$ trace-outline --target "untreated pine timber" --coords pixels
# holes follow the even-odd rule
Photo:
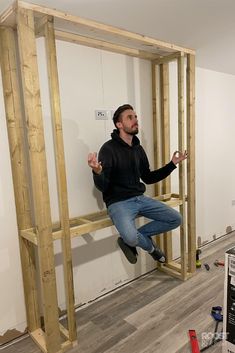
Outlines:
[[[187,55],[187,80],[186,78],[187,86],[187,147],[189,156],[187,160],[187,185],[188,205],[187,209],[188,229],[188,245],[189,267],[189,271],[193,273],[196,271],[196,263],[195,259],[196,255],[196,228],[195,205],[195,55]]]
[[[52,118],[53,134],[54,145],[56,165],[56,171],[58,191],[59,208],[62,236],[63,269],[64,275],[64,282],[66,299],[66,303],[68,323],[69,339],[71,341],[75,341],[77,337],[76,329],[74,292],[72,258],[69,216],[68,197],[66,175],[64,149],[64,145],[62,127],[61,108],[60,101],[59,84],[57,64],[57,59],[54,26],[54,22],[52,17],[48,17],[48,20],[45,26],[45,35],[46,51],[48,72],[50,96]]]
[[[170,123],[169,100],[169,63],[164,63],[160,65],[160,85],[161,89],[160,93],[161,99],[161,129],[162,135],[161,133],[162,153],[162,164],[167,164],[170,159]],[[168,262],[172,261],[172,232],[168,232],[164,234],[164,249],[166,256]],[[162,183],[163,185],[163,193],[171,193],[171,180],[169,175],[168,178],[164,179]]]
[[[169,55],[163,56],[154,60],[155,65],[159,65],[164,63],[168,63],[177,59],[181,56],[182,52],[177,52],[173,53]]]
[[[17,61],[15,33],[11,28],[3,27],[0,30],[1,54],[1,67],[6,117],[9,145],[14,189],[17,220],[19,235],[21,230],[33,227],[32,215],[30,209],[29,176],[27,172],[27,164],[25,155],[25,151],[22,114],[20,99],[20,85],[17,67]],[[25,302],[28,330],[33,331],[40,327],[39,311],[38,304],[36,278],[36,266],[34,245],[29,241],[19,236],[20,252],[21,259]]]
[[[180,205],[180,212],[182,216],[182,223],[180,227],[180,239],[181,261],[181,271],[182,279],[185,280],[187,276],[187,261],[186,254],[187,250],[186,243],[186,215],[185,192],[185,163],[184,161],[179,164],[179,196],[182,201],[182,205]],[[184,103],[184,80],[185,74],[184,76],[185,71],[184,62],[184,55],[182,52],[181,55],[177,60],[178,76],[178,143],[179,151],[185,151],[185,124]]]
[[[152,61],[152,67],[151,65],[152,71],[152,103],[153,125],[153,136],[154,158],[154,169],[159,169],[160,167],[160,159],[161,161],[160,154],[161,149],[160,142],[160,134],[161,126],[160,121],[159,98],[159,69],[157,65],[156,65],[154,61]],[[157,244],[164,252],[164,247],[163,234],[158,234],[155,238]],[[161,195],[162,193],[161,186],[161,182],[159,182],[154,185],[155,196]],[[161,266],[161,264],[158,265]]]
[[[39,80],[34,23],[34,16],[32,11],[20,8],[18,8],[17,19],[18,42],[21,65],[21,71],[23,92],[29,149],[30,164],[32,179],[32,192],[35,215],[36,230],[38,238],[38,251],[41,285],[45,332],[44,336],[47,353],[56,353],[61,352],[59,321],[54,258],[52,234],[52,228],[50,206],[48,180],[45,150],[44,132],[43,127]],[[39,346],[40,342],[36,341]]]
[[[159,99],[159,87],[157,77],[158,72],[158,68],[156,64],[152,61],[152,103],[153,125],[153,137],[154,159],[154,169],[159,169],[160,167],[160,153],[161,149],[160,142],[160,126],[159,109],[158,105]],[[155,191],[155,196],[161,195],[161,184],[159,183],[155,183],[154,187]]]
[[[144,49],[146,51],[152,52],[162,50],[169,54],[178,51],[183,51],[186,53],[192,54],[195,52],[192,50],[187,48],[183,48],[179,46],[142,35],[104,24],[94,21],[86,19],[53,9],[34,4],[33,4],[18,0],[18,3],[21,8],[32,10],[41,14],[45,14],[53,17],[63,21],[67,23],[74,24],[78,28],[87,29],[88,33],[93,33],[94,38],[98,33],[98,37],[103,37],[105,38],[108,33],[109,38],[111,37],[114,43],[122,42],[126,39],[127,47],[132,48],[141,45]]]
[[[64,41],[78,44],[83,45],[94,48],[96,48],[112,52],[139,58],[152,60],[156,59],[160,56],[158,54],[154,54],[146,51],[133,48],[129,48],[125,46],[118,44],[111,43],[107,41],[101,40],[96,39],[83,36],[80,35],[59,30],[55,30],[55,35],[56,39]]]
[[[75,237],[94,231],[108,227],[112,226],[113,224],[111,220],[107,214],[107,211],[103,212],[99,212],[91,214],[87,214],[80,218],[78,217],[70,220],[70,234],[71,238]],[[170,198],[170,194],[166,194],[155,198],[154,199],[160,200],[164,202],[171,207],[177,207],[182,204],[182,200],[178,198]],[[21,232],[21,236],[32,242],[33,244],[38,245],[37,236],[34,228],[26,229]],[[56,222],[56,225],[53,229],[53,240],[57,240],[62,238],[63,232],[60,227],[59,228]]]

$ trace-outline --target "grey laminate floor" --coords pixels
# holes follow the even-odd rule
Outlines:
[[[225,250],[235,245],[235,233],[231,234],[217,241],[203,249],[202,262],[208,262],[212,268],[208,272],[203,266],[193,278],[185,282],[170,277],[156,270],[124,287],[82,309],[77,312],[78,336],[78,346],[72,349],[69,353],[191,353],[188,335],[188,329],[196,329],[199,341],[203,332],[213,332],[215,323],[210,315],[211,307],[219,305],[223,306],[223,291],[224,271],[223,267],[215,267],[213,264],[216,259],[223,259]],[[2,353],[39,353],[40,351],[29,337],[5,349]],[[222,343],[218,343],[205,352],[211,353],[222,353]]]

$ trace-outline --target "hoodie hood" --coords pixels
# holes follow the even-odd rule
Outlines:
[[[140,144],[140,142],[137,136],[135,134],[133,137],[132,142],[132,146],[128,145],[120,136],[119,134],[119,130],[118,129],[114,129],[112,133],[111,132],[111,136],[112,140],[114,140],[121,144],[130,148],[137,146],[141,145]]]

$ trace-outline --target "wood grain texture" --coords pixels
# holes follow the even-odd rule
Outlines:
[[[77,338],[74,305],[75,307],[72,257],[70,231],[68,198],[66,172],[64,150],[64,146],[62,126],[61,107],[60,101],[59,82],[57,63],[56,47],[53,18],[48,18],[48,21],[45,26],[45,40],[49,85],[52,122],[53,138],[55,155],[56,167],[57,188],[58,192],[59,210],[61,226],[62,236],[61,242],[63,251],[63,267],[65,292],[68,323],[69,339],[74,342]]]
[[[164,63],[160,65],[160,87],[161,95],[160,93],[161,109],[161,135],[162,151],[161,149],[162,155],[162,165],[167,164],[170,160],[170,113],[169,80],[169,63]],[[171,262],[173,257],[172,248],[172,232],[170,231],[166,233],[165,232],[163,237],[164,243],[164,251],[166,256],[167,262]],[[162,181],[162,189],[163,193],[171,193],[171,177],[169,176]]]
[[[195,56],[191,55],[187,55],[187,68],[186,72],[187,92],[187,148],[188,152],[187,167],[187,182],[188,204],[187,210],[188,230],[188,243],[189,265],[189,271],[194,272],[196,267],[195,263],[192,258],[195,258],[196,248],[196,206],[195,208],[196,201],[195,178]]]
[[[45,329],[45,333],[46,347],[49,353],[58,353],[60,349],[60,335],[58,317],[58,308],[53,245],[52,236],[52,228],[48,180],[45,147],[44,132],[40,92],[39,75],[38,71],[37,58],[36,41],[34,29],[34,18],[32,10],[19,9],[17,16],[17,31],[21,68],[22,85],[27,129],[27,134],[29,150],[30,168],[32,179],[32,191],[33,205],[35,213],[35,223],[38,236],[38,250],[42,300]]]
[[[26,168],[28,168],[25,154],[25,150],[23,126],[23,117],[20,100],[20,82],[18,72],[16,41],[14,31],[10,28],[1,28],[0,32],[1,52],[1,68],[3,89],[9,145],[11,159],[12,175],[13,180],[18,230],[20,235],[20,230],[32,227],[33,223],[32,213],[30,209],[29,175]],[[32,331],[40,327],[39,313],[36,282],[36,269],[35,250],[33,244],[29,241],[19,236],[20,251],[25,299],[28,329]]]

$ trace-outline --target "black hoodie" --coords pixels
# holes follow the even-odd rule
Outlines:
[[[132,197],[141,195],[145,192],[146,188],[144,184],[140,180],[147,184],[153,184],[165,178],[176,168],[175,164],[171,161],[163,167],[154,171],[150,171],[149,163],[146,154],[137,137],[133,135],[132,146],[128,145],[125,141],[120,138],[118,130],[114,130],[111,135],[112,139],[108,141],[101,147],[98,158],[102,166],[102,171],[100,175],[93,172],[93,176],[95,185],[103,194],[103,199],[107,207],[111,204],[120,201],[128,199]]]

